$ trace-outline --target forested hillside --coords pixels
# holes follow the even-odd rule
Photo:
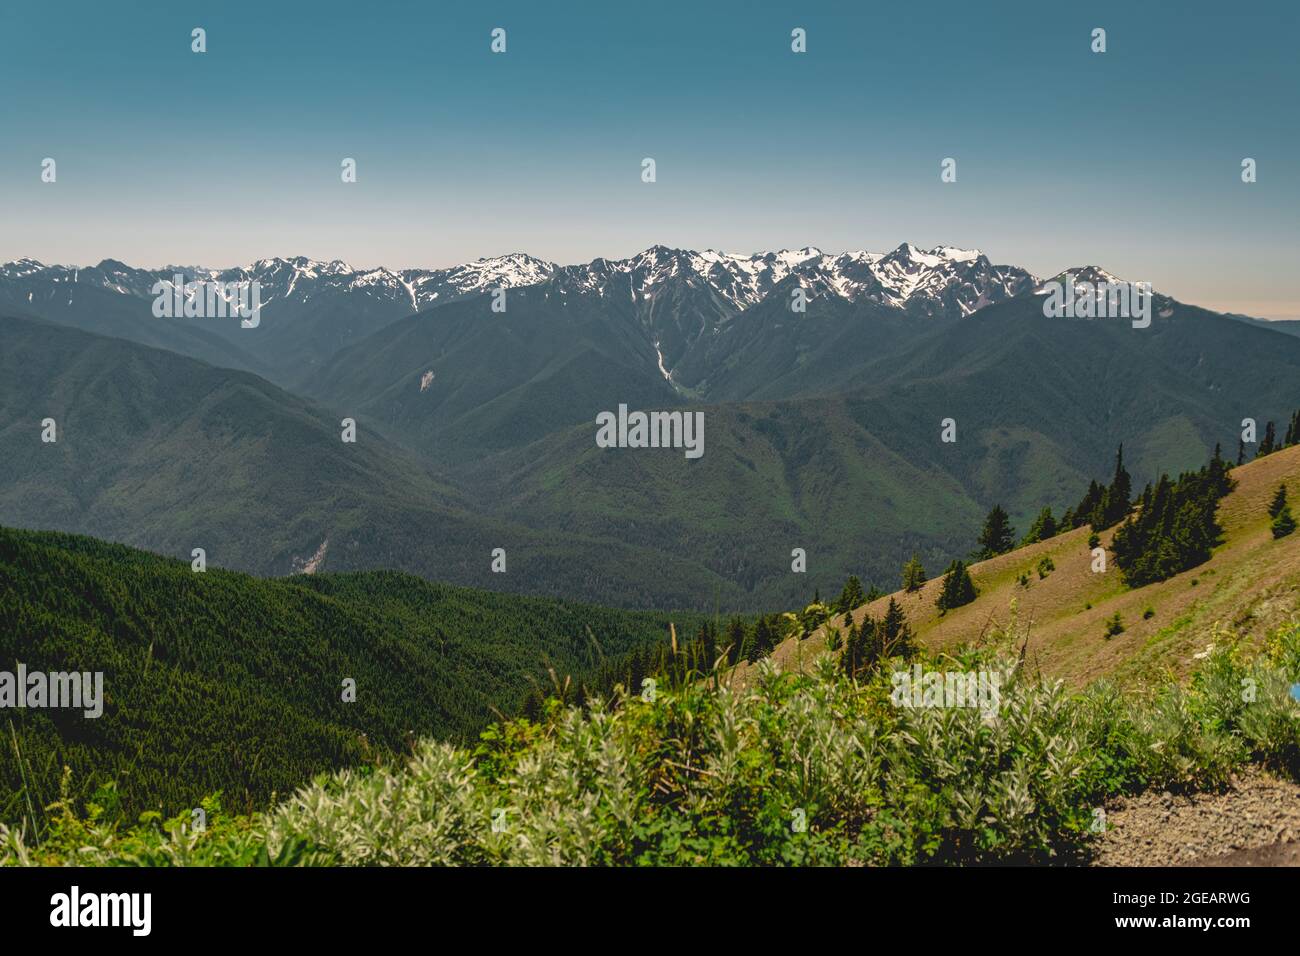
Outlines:
[[[37,320],[0,319],[0,525],[88,534],[183,558],[202,546],[211,564],[264,575],[286,574],[311,562],[321,571],[395,569],[454,584],[582,600],[623,607],[735,607],[745,602],[739,589],[691,553],[651,550],[635,538],[616,538],[601,528],[588,535],[522,526],[472,511],[465,495],[414,455],[390,443],[361,421],[353,443],[342,442],[341,422],[349,410],[329,411],[251,374],[216,367],[173,353]],[[490,564],[495,547],[508,552],[508,574],[493,573]],[[56,441],[43,441],[42,421],[53,419]]]
[[[99,799],[132,819],[145,808],[173,814],[220,790],[231,807],[255,808],[322,771],[403,750],[412,736],[468,740],[499,713],[515,713],[534,686],[550,694],[553,678],[596,679],[633,650],[669,640],[669,622],[693,632],[704,622],[698,616],[622,611],[551,599],[519,597],[435,584],[393,571],[263,580],[214,568],[198,574],[186,563],[84,537],[0,529],[0,670],[102,671],[105,701],[103,717],[88,720],[81,711],[6,709],[0,772],[0,820],[37,816],[58,797],[62,767],[70,767],[73,796],[84,798],[106,783],[117,787]],[[344,681],[355,681],[355,702],[344,702]]]
[[[595,447],[587,424],[556,432],[542,440],[486,459],[467,456],[458,473],[476,510],[533,527],[588,534],[616,532],[619,539],[660,553],[690,555],[754,596],[747,610],[806,601],[816,587],[827,593],[851,574],[889,590],[902,563],[915,552],[934,570],[965,551],[990,507],[1000,502],[1021,530],[1046,506],[1059,513],[1076,502],[1090,479],[1105,478],[1111,456],[1121,442],[1135,487],[1203,465],[1217,444],[1235,461],[1243,416],[1256,419],[1262,440],[1267,421],[1274,421],[1280,438],[1295,408],[1295,383],[1300,380],[1300,341],[1177,303],[1141,331],[1126,323],[1046,318],[1037,296],[1002,302],[917,336],[899,336],[891,324],[853,327],[876,351],[868,362],[864,347],[798,353],[807,361],[792,372],[766,363],[756,376],[766,387],[750,389],[740,369],[725,370],[740,391],[775,400],[702,405],[706,453],[696,461],[671,453],[614,453]],[[808,550],[807,575],[789,573],[793,547]],[[833,341],[829,309],[809,319]],[[777,326],[770,308],[756,307],[744,316]],[[848,390],[809,397],[816,383]],[[942,441],[942,422],[952,419],[954,441]]]

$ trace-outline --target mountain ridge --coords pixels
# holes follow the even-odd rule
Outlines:
[[[224,269],[173,266],[142,270],[108,258],[90,267],[49,265],[27,257],[0,265],[0,314],[27,314],[167,348],[210,362],[256,372],[293,391],[303,388],[333,356],[403,318],[504,289],[512,291],[549,284],[561,294],[588,297],[605,308],[619,299],[628,304],[653,354],[646,363],[675,389],[674,371],[700,341],[763,300],[792,276],[828,295],[928,318],[966,315],[978,307],[1030,289],[1037,280],[1018,266],[993,266],[981,252],[942,245],[927,253],[907,242],[887,253],[851,252],[830,255],[813,248],[737,255],[708,250],[702,253],[656,245],[625,259],[596,258],[587,263],[560,266],[519,251],[440,269],[356,269],[341,260],[266,258]],[[200,292],[199,283],[222,283],[220,295],[230,302],[239,291],[250,297],[256,281],[260,304],[256,329],[242,328],[239,321],[177,316],[164,321],[153,316],[154,299],[175,294],[178,274],[182,276],[181,298],[189,302]]]

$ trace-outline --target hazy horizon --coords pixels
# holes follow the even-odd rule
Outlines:
[[[1094,4],[1085,13],[1011,2],[992,15],[965,5],[865,11],[849,3],[827,3],[812,15],[782,3],[616,9],[582,2],[559,12],[508,2],[487,13],[406,3],[371,4],[363,17],[347,4],[145,4],[119,11],[84,3],[0,13],[0,75],[29,94],[0,103],[1,258],[81,265],[112,258],[145,269],[180,263],[222,267],[296,255],[372,268],[439,268],[517,251],[562,264],[626,258],[654,244],[740,253],[815,246],[824,251],[889,250],[904,242],[973,248],[1042,276],[1090,263],[1207,308],[1268,318],[1300,318],[1292,267],[1300,253],[1300,188],[1287,163],[1300,152],[1300,133],[1287,122],[1300,73],[1291,46],[1300,13],[1282,2],[1223,13],[1213,4]],[[1258,182],[1242,183],[1239,164],[1248,156],[1258,162]],[[207,30],[207,53],[190,52],[193,27]],[[343,158],[357,160],[357,183],[339,181]],[[488,49],[494,27],[507,29],[507,52]],[[940,161],[957,160],[957,182],[940,182]],[[57,183],[40,182],[43,158],[58,162]],[[1107,52],[1089,49],[1094,26],[1107,29]],[[807,30],[807,53],[789,49],[794,27]],[[656,183],[640,181],[644,157],[656,159]]]

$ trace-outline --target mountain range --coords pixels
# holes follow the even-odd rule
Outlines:
[[[990,506],[1001,502],[1021,527],[1044,505],[1071,506],[1123,442],[1136,481],[1201,464],[1217,443],[1233,454],[1243,416],[1284,421],[1300,401],[1300,339],[1270,325],[1221,316],[1159,295],[1151,328],[1135,329],[1126,321],[1045,318],[1038,276],[947,245],[926,252],[906,243],[889,253],[824,254],[815,248],[744,256],[653,247],[632,258],[561,267],[520,253],[443,270],[356,270],[340,262],[270,258],[240,269],[134,269],[110,260],[85,270],[20,260],[0,268],[4,380],[0,382],[0,523],[95,534],[182,557],[206,542],[215,564],[263,574],[392,567],[441,581],[640,607],[772,609],[805,599],[812,587],[836,588],[850,572],[887,587],[913,550],[931,566],[967,552]],[[593,441],[595,415],[622,405],[642,409],[689,407],[704,412],[707,454],[697,462],[673,453],[599,450]],[[259,282],[264,314],[253,330],[232,319],[155,319],[150,294],[181,271],[188,281]],[[39,423],[48,413],[64,427],[57,450],[37,443]],[[497,546],[510,554],[509,573],[491,573],[488,554]],[[338,441],[344,416],[360,423],[355,446]],[[790,572],[793,548],[809,553],[807,576]],[[957,442],[939,441],[943,419],[957,421]],[[1084,265],[1070,274],[1104,280],[1110,273]],[[791,308],[801,288],[807,308]]]
[[[856,252],[831,255],[812,248],[741,256],[709,251],[701,253],[655,246],[631,258],[562,266],[518,252],[443,269],[356,269],[341,261],[324,262],[303,257],[262,259],[242,267],[219,269],[189,266],[137,269],[111,259],[86,268],[20,259],[0,266],[0,310],[67,318],[80,311],[102,311],[105,291],[146,321],[159,284],[169,295],[178,274],[187,282],[259,283],[265,328],[252,349],[248,330],[209,319],[171,320],[172,324],[226,338],[226,352],[203,336],[193,343],[174,342],[186,354],[264,373],[281,384],[295,385],[327,356],[404,316],[495,289],[515,289],[550,282],[559,293],[591,296],[604,304],[622,300],[646,330],[666,378],[694,344],[738,314],[762,301],[791,276],[822,294],[877,304],[923,316],[960,316],[1028,289],[1035,281],[1023,268],[992,265],[981,252],[940,246],[926,253],[907,242],[888,253]],[[112,333],[134,338],[146,334],[116,322]],[[158,329],[148,327],[149,344],[173,345],[156,340]]]

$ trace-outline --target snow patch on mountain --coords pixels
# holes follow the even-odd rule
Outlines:
[[[791,275],[851,301],[863,300],[923,313],[966,315],[977,308],[1032,289],[1037,280],[1022,268],[992,264],[980,251],[942,245],[926,251],[906,242],[892,251],[828,253],[814,247],[743,254],[675,249],[657,245],[624,260],[595,259],[588,263],[562,266],[519,252],[439,269],[356,269],[342,260],[263,258],[244,266],[225,269],[171,267],[155,270],[136,269],[111,259],[89,268],[43,264],[33,259],[18,259],[0,266],[0,280],[87,283],[120,294],[152,299],[158,282],[169,291],[178,272],[187,282],[260,283],[262,304],[309,301],[332,293],[371,297],[419,311],[438,304],[500,288],[514,289],[555,280],[557,288],[619,296],[633,303],[647,303],[673,286],[708,299],[722,318],[754,306]]]

